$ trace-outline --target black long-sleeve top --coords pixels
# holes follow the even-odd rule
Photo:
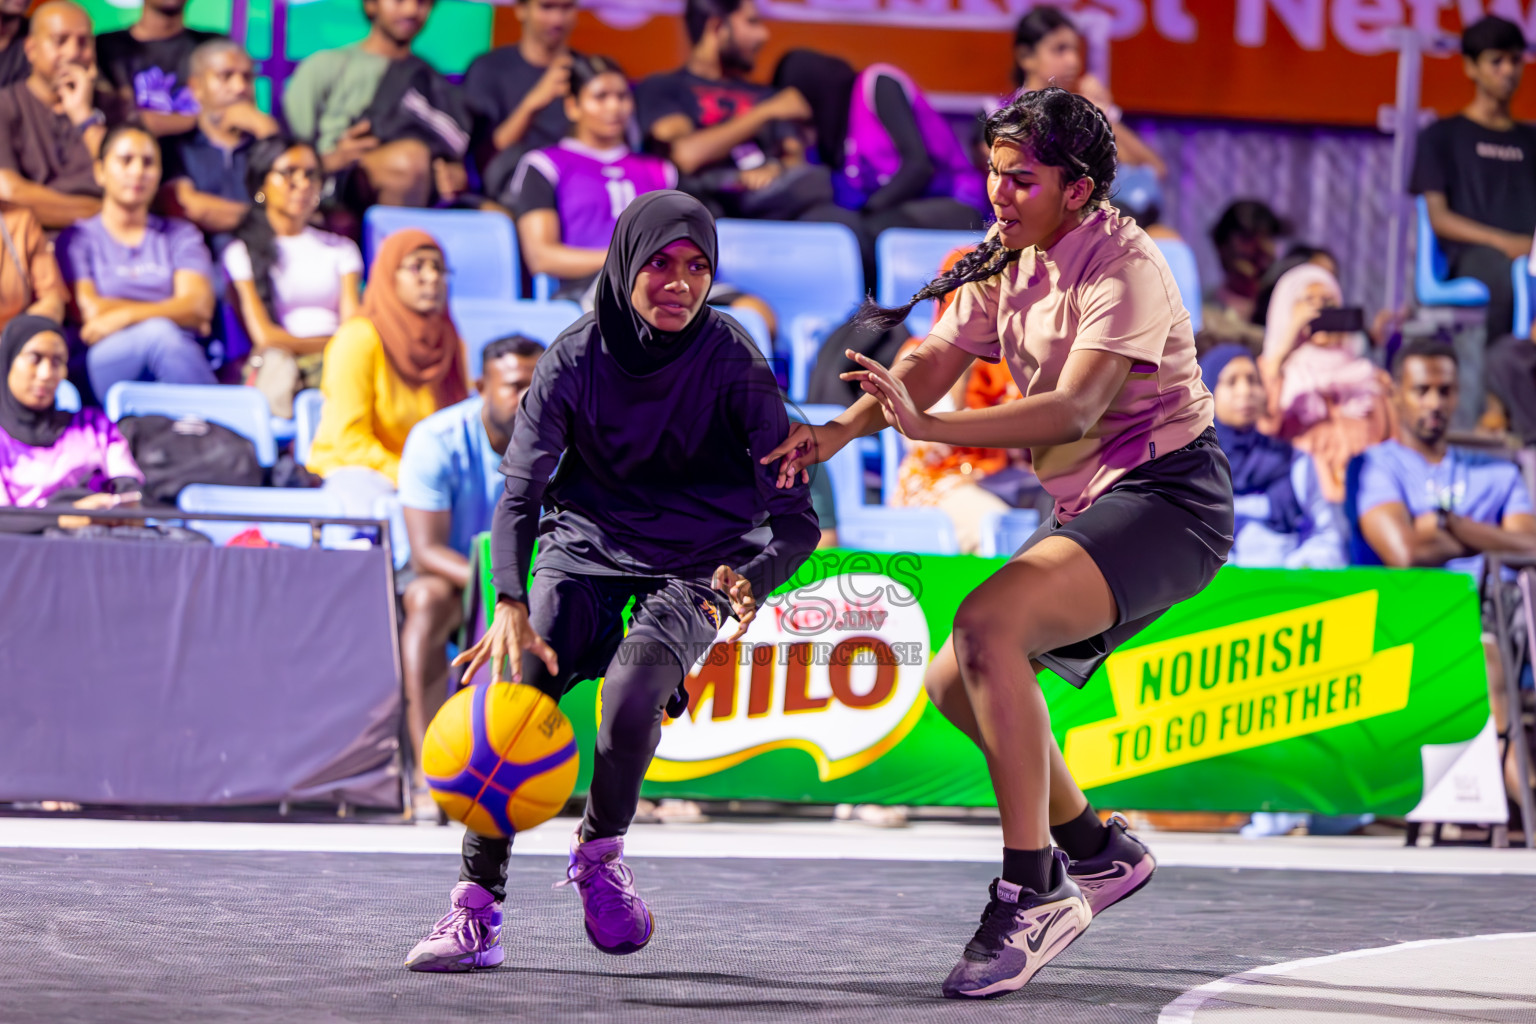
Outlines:
[[[576,574],[709,578],[719,565],[727,564],[748,579],[759,602],[793,574],[817,544],[819,529],[805,483],[784,489],[775,487],[777,467],[757,462],[786,437],[789,427],[781,393],[765,359],[735,322],[711,310],[716,319],[673,362],[643,377],[629,374],[605,351],[595,316],[588,314],[558,339],[541,358],[520,407],[501,470],[507,481],[492,523],[492,576],[499,597],[524,602],[534,539],[539,541],[538,565]]]

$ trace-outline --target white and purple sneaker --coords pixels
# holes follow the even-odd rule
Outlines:
[[[654,931],[654,918],[646,904],[635,891],[633,872],[623,861],[623,837],[619,836],[581,841],[579,829],[572,839],[567,877],[557,887],[574,884],[581,895],[587,935],[594,946],[605,953],[623,955],[638,951],[650,941]]]
[[[409,952],[405,966],[412,971],[435,972],[462,972],[498,966],[503,962],[504,952],[500,942],[503,909],[487,889],[473,882],[459,882],[451,892],[451,911],[438,920],[431,933]]]
[[[1077,884],[1095,917],[1109,907],[1133,894],[1147,884],[1156,868],[1156,861],[1146,844],[1128,830],[1128,821],[1115,813],[1105,825],[1109,834],[1104,850],[1092,857],[1069,862],[1068,873]]]
[[[964,949],[958,963],[943,984],[942,992],[946,998],[989,998],[1022,988],[1037,972],[1069,946],[1090,924],[1093,916],[1081,892],[1066,871],[1067,856],[1059,850],[1054,852],[1051,875],[1052,888],[1043,894],[995,878],[990,889],[991,898],[982,915],[980,927]]]

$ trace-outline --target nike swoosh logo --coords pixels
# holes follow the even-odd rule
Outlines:
[[[1026,945],[1031,955],[1038,954],[1051,927],[1067,912],[1067,908],[1060,908],[1052,916],[1044,921],[1033,937],[1026,937]]]

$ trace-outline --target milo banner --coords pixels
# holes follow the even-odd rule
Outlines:
[[[1153,810],[1370,812],[1439,821],[1503,821],[1505,804],[1489,712],[1475,583],[1467,576],[1430,570],[1282,571],[1226,568],[1203,594],[1173,609],[1112,657],[1081,691],[1049,673],[1042,677],[1055,735],[1075,776],[1098,806]],[[994,803],[982,755],[926,700],[925,668],[947,638],[959,602],[1002,560],[829,550],[818,552],[784,588],[767,600],[744,638],[727,644],[734,621],[688,676],[689,710],[666,725],[644,792],[654,797],[975,806]],[[585,682],[562,703],[589,749],[598,714],[597,685]]]

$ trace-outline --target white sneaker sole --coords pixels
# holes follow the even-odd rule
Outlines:
[[[1052,960],[1066,949],[1088,929],[1092,919],[1092,915],[1085,901],[1073,900],[1073,912],[1058,918],[1051,929],[1054,933],[1038,952],[1028,957],[1022,971],[1018,974],[973,991],[960,991],[957,995],[968,998],[986,998],[1019,990]]]

